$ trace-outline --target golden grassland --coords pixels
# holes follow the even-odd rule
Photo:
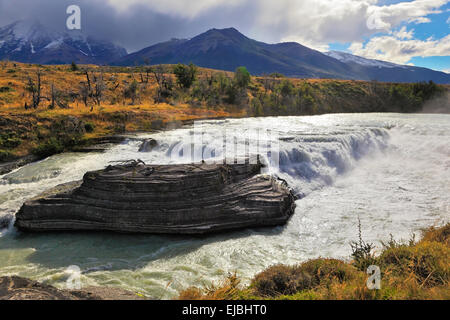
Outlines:
[[[162,100],[156,98],[159,86],[149,67],[115,67],[88,65],[81,65],[74,68],[70,65],[58,65],[54,66],[17,63],[2,61],[0,65],[0,163],[31,154],[42,157],[72,149],[77,146],[95,143],[100,138],[127,132],[150,131],[177,127],[186,122],[198,119],[233,117],[307,115],[343,112],[417,112],[439,93],[450,92],[450,87],[431,84],[401,84],[343,80],[307,79],[288,79],[278,75],[251,78],[250,84],[244,89],[237,87],[233,81],[234,73],[200,68],[193,86],[187,90],[178,86],[170,65],[162,66],[164,77],[174,84],[169,96]],[[85,71],[89,71],[90,79],[101,76],[104,89],[99,103],[90,95],[86,104],[82,98],[82,88],[87,82]],[[42,100],[37,108],[31,108],[32,97],[29,81],[36,87],[38,70],[41,75]],[[64,98],[63,107],[51,103],[52,89]],[[440,102],[446,109],[450,108],[450,94]],[[134,83],[137,88],[133,98],[127,95],[127,91]]]
[[[423,231],[423,238],[417,242],[412,239],[407,243],[400,243],[391,239],[387,244],[383,244],[383,250],[378,256],[368,255],[358,261],[353,260],[349,262],[333,259],[326,259],[322,258],[310,260],[295,266],[277,265],[268,268],[255,276],[249,286],[242,286],[236,274],[231,275],[221,283],[204,288],[191,287],[181,292],[178,299],[185,300],[218,300],[253,299],[301,300],[400,300],[421,299],[446,300],[450,299],[450,224],[437,228],[432,227]],[[369,290],[366,284],[368,276],[365,272],[368,264],[380,266],[381,272],[381,288],[377,290]]]
[[[77,93],[81,82],[86,81],[86,77],[81,68],[87,69],[92,73],[100,72],[100,67],[92,65],[88,66],[80,66],[80,71],[72,71],[70,65],[50,66],[41,66],[9,62],[2,62],[0,68],[0,161],[27,155],[31,153],[40,145],[59,133],[60,129],[55,129],[55,123],[70,116],[78,118],[91,126],[92,130],[83,134],[79,140],[84,142],[119,133],[139,131],[151,131],[163,128],[172,123],[177,126],[185,121],[208,118],[241,117],[246,115],[243,110],[236,110],[231,107],[223,107],[209,108],[199,105],[194,107],[186,103],[155,103],[153,98],[156,90],[156,81],[150,76],[148,82],[140,85],[139,99],[134,105],[130,105],[129,99],[124,98],[122,92],[124,87],[141,76],[133,72],[133,68],[123,68],[109,72],[103,70],[103,76],[106,88],[103,95],[101,105],[97,105],[91,100],[87,106],[78,98],[68,104],[68,108],[49,108],[52,84],[58,91],[69,93]],[[37,109],[30,108],[25,110],[25,103],[30,104],[31,95],[26,88],[29,76],[36,84],[37,80],[37,70],[41,71],[42,87],[42,95],[48,99],[43,99]],[[116,84],[120,84],[116,91],[111,90]],[[206,68],[202,69],[201,73],[207,72]],[[2,149],[5,156],[2,160]],[[4,143],[2,147],[2,138]]]
[[[130,101],[120,95],[124,86],[135,80],[140,82],[140,72],[147,79],[147,74],[141,68],[125,67],[105,67],[93,65],[78,65],[79,70],[73,72],[70,65],[40,65],[11,62],[0,62],[0,88],[10,88],[11,90],[2,95],[0,101],[0,111],[4,112],[25,114],[47,112],[49,101],[44,101],[39,109],[25,111],[24,106],[25,102],[29,101],[30,96],[26,89],[28,78],[36,81],[36,72],[40,70],[44,97],[50,97],[52,84],[60,91],[69,92],[77,92],[81,83],[86,81],[85,70],[97,75],[102,72],[106,88],[102,100],[100,111],[106,112],[123,110],[128,111],[130,107]],[[155,79],[149,73],[148,82],[140,88],[140,98],[134,107],[140,107],[144,110],[173,113],[175,109],[167,109],[167,104],[158,105],[153,98],[157,85]],[[57,108],[51,111],[51,115],[66,114],[82,115],[90,113],[90,108],[86,108],[80,100],[76,100],[74,103],[70,103],[70,109],[63,109]],[[199,78],[220,71],[204,68],[199,68]],[[176,106],[182,110],[176,113],[190,115],[185,105],[181,103]],[[219,72],[232,76],[231,72]],[[118,89],[113,90],[115,84],[119,84]],[[175,75],[165,74],[173,79]],[[212,110],[202,110],[209,114]],[[166,66],[168,71],[171,66]]]

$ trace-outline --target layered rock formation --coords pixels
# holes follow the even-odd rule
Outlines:
[[[16,225],[20,230],[29,231],[101,230],[137,233],[196,234],[240,228],[283,225],[293,213],[295,206],[293,194],[285,184],[270,176],[259,175],[262,165],[259,159],[255,165],[246,160],[244,164],[211,164],[149,165],[136,161],[108,167],[103,170],[86,173],[82,181],[74,182],[58,186],[25,203],[16,215]]]

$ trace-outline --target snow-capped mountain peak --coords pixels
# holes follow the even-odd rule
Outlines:
[[[359,56],[353,55],[349,53],[338,51],[331,51],[323,53],[342,62],[347,63],[354,63],[365,66],[370,67],[376,67],[391,68],[402,67],[404,66],[393,63],[379,60],[371,59],[364,58]]]
[[[126,54],[126,50],[111,43],[104,41],[100,41],[88,36],[77,30],[69,31],[62,31],[52,30],[46,27],[38,21],[17,21],[6,26],[0,28],[0,59],[7,59],[21,62],[49,64],[62,64],[74,62],[81,63],[90,63],[103,64],[115,59],[122,57]]]

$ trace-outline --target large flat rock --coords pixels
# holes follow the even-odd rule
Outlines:
[[[210,164],[206,163],[174,165],[147,165],[137,162],[107,167],[103,170],[86,173],[82,181],[74,182],[58,186],[25,203],[16,215],[15,226],[24,231],[73,231],[78,230],[111,231],[134,233],[185,234],[199,234],[240,228],[282,225],[286,223],[294,211],[295,205],[293,194],[287,186],[273,177],[259,174],[263,165],[258,160],[256,164],[249,164],[248,160],[241,164]]]

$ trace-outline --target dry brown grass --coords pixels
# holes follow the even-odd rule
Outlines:
[[[180,300],[230,300],[234,298],[238,295],[240,291],[239,287],[240,283],[240,280],[235,273],[233,274],[229,274],[226,279],[217,285],[212,284],[206,287],[201,289],[196,287],[192,287],[185,290],[181,292],[178,298]]]
[[[208,289],[190,288],[180,293],[179,299],[209,299],[213,298],[226,299],[278,299],[301,300],[310,299],[355,300],[383,299],[398,300],[416,299],[445,300],[450,299],[450,248],[448,244],[450,224],[437,228],[433,227],[424,231],[422,239],[418,242],[411,242],[407,244],[398,243],[394,241],[389,242],[375,262],[381,269],[382,275],[381,290],[369,290],[366,284],[368,275],[354,267],[354,264],[334,259],[314,259],[295,266],[275,265],[256,275],[251,282],[250,286],[239,286],[239,282],[235,279],[230,282],[225,281],[222,286],[214,286]]]
[[[448,224],[443,227],[439,228],[433,227],[428,228],[423,231],[423,236],[421,241],[436,242],[440,242],[446,245],[446,246],[450,246],[450,224]]]
[[[41,66],[9,62],[0,62],[0,162],[5,161],[33,153],[36,148],[44,144],[48,144],[50,139],[59,133],[55,131],[55,126],[62,119],[72,116],[76,117],[89,124],[92,129],[81,137],[76,137],[77,141],[86,142],[98,138],[119,133],[139,131],[151,131],[173,126],[178,126],[181,122],[198,119],[232,117],[241,117],[246,115],[245,110],[234,110],[225,106],[210,108],[204,105],[198,105],[194,107],[183,102],[175,103],[155,103],[154,98],[158,87],[152,75],[148,78],[148,82],[141,83],[140,74],[135,68],[114,68],[106,67],[101,70],[99,66],[89,65],[79,66],[80,71],[72,71],[70,65],[50,66]],[[52,84],[56,90],[67,94],[80,92],[80,83],[86,82],[86,76],[82,70],[89,70],[91,79],[93,74],[99,76],[102,71],[105,85],[104,95],[100,106],[94,103],[93,99],[89,99],[88,106],[85,106],[80,96],[67,104],[69,108],[50,107],[51,88]],[[31,103],[31,95],[26,88],[29,77],[36,81],[38,69],[41,74],[43,99],[38,108],[25,110],[24,105]],[[139,81],[139,97],[133,106],[131,100],[124,97],[123,91],[134,80]],[[206,69],[200,69],[200,77],[204,77],[214,71]],[[9,143],[19,141],[18,145]],[[64,145],[61,151],[69,147]],[[166,77],[174,77],[170,73]]]

